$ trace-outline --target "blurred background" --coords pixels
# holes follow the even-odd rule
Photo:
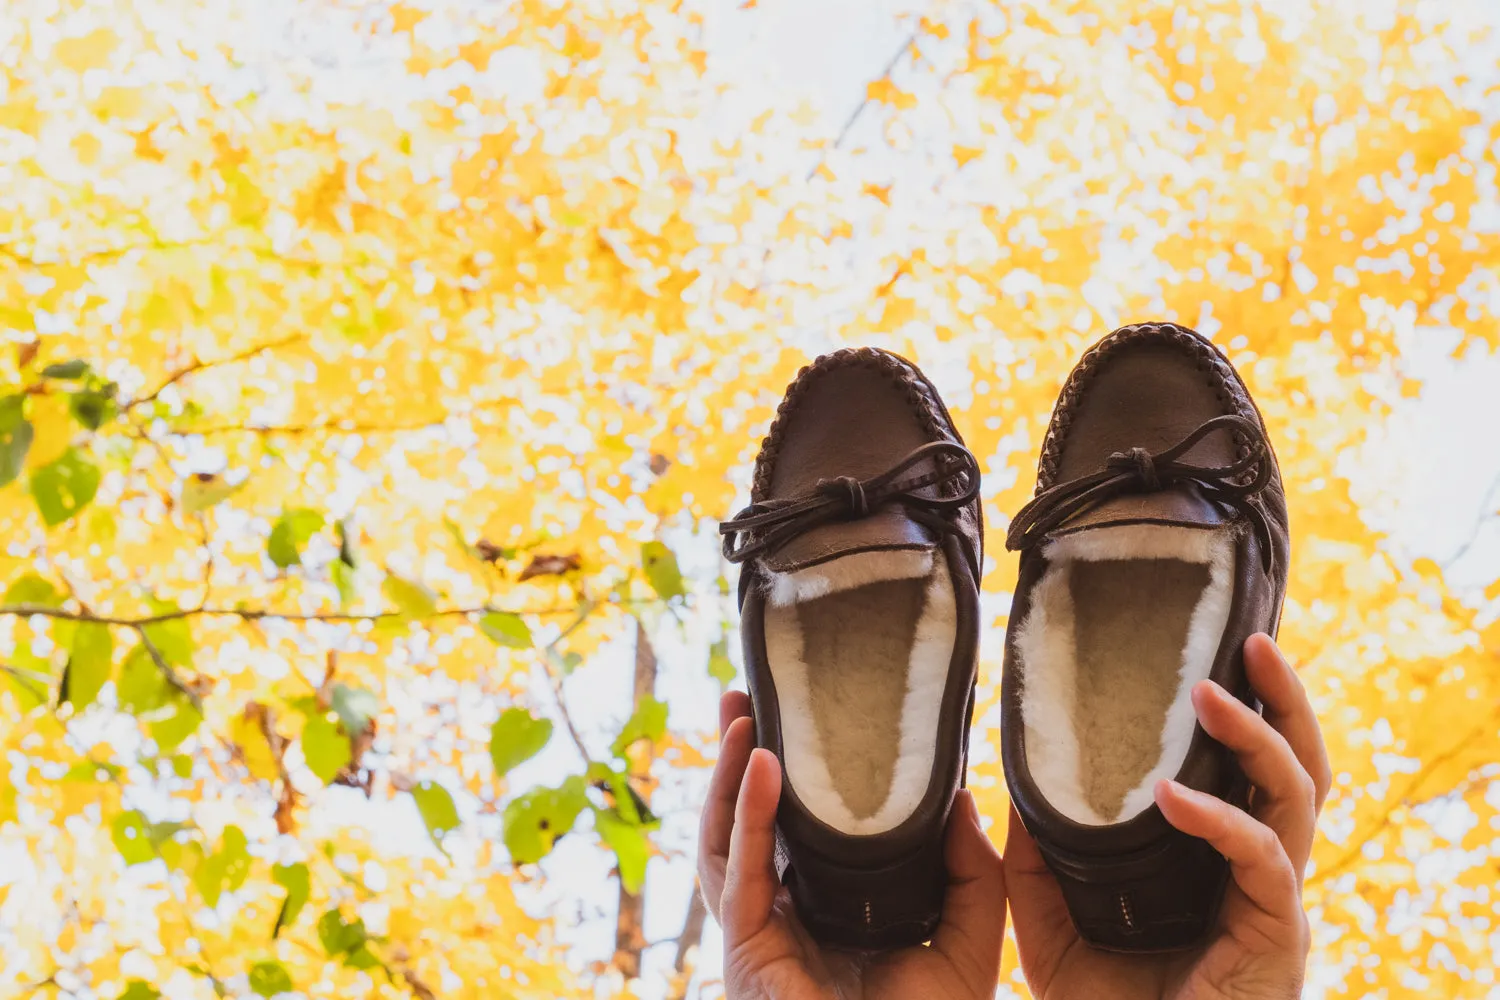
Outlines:
[[[939,386],[986,473],[986,629],[970,782],[998,842],[1007,805],[997,750],[999,656],[1015,566],[1002,533],[1034,484],[1034,457],[1062,378],[1085,347],[1120,324],[1159,317],[1197,327],[1231,355],[1264,410],[1288,485],[1295,552],[1281,637],[1320,708],[1337,776],[1306,885],[1315,937],[1307,996],[1495,998],[1500,932],[1500,711],[1500,6],[1458,0],[1129,2],[470,0],[8,0],[0,17],[0,732],[0,995],[138,1000],[231,997],[719,997],[720,937],[692,901],[697,810],[715,754],[714,701],[739,679],[732,574],[719,558],[713,524],[745,502],[751,460],[785,384],[811,355],[845,344],[875,343],[914,357]],[[1027,996],[1010,948],[999,996]]]

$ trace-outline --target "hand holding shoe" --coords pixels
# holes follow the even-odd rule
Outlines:
[[[721,747],[700,827],[699,876],[708,908],[724,928],[724,974],[727,996],[736,1000],[809,1000],[827,997],[901,1000],[991,998],[996,990],[1005,925],[1006,899],[1001,858],[981,828],[972,796],[965,790],[956,796],[946,832],[946,858],[949,874],[942,919],[930,944],[877,953],[848,952],[820,947],[798,921],[788,893],[779,883],[773,863],[774,824],[782,776],[774,754],[755,747],[748,696],[731,691],[720,701]]]
[[[1292,1000],[1300,995],[1310,938],[1301,898],[1303,873],[1331,775],[1316,717],[1298,678],[1268,637],[1258,634],[1245,643],[1246,670],[1266,712],[1262,718],[1207,681],[1193,692],[1198,718],[1211,734],[1233,750],[1255,786],[1249,813],[1165,781],[1157,789],[1157,803],[1174,827],[1207,839],[1231,861],[1232,881],[1211,938],[1195,951],[1153,955],[1123,955],[1094,950],[1079,939],[1053,876],[1013,812],[1003,864],[981,829],[969,792],[959,793],[947,831],[948,889],[942,924],[930,945],[865,957],[820,949],[800,926],[772,865],[773,824],[781,776],[773,754],[755,749],[747,696],[731,691],[721,703],[722,746],[701,828],[699,872],[709,908],[725,927],[725,987],[731,1000],[843,997],[958,998],[994,996],[1009,899],[1024,974],[1034,996],[1042,1000],[1082,998],[1201,1000]]]

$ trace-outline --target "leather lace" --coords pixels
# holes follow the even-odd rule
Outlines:
[[[1007,533],[1006,545],[1008,550],[1023,550],[1035,546],[1051,532],[1075,516],[1112,498],[1130,492],[1152,492],[1187,483],[1195,485],[1205,499],[1229,505],[1242,513],[1257,533],[1268,574],[1274,562],[1270,525],[1262,508],[1250,502],[1270,481],[1273,471],[1270,448],[1259,425],[1243,416],[1229,414],[1205,421],[1179,442],[1155,454],[1139,447],[1109,455],[1103,470],[1045,489],[1017,512]],[[1249,444],[1249,454],[1226,466],[1198,466],[1177,460],[1203,438],[1214,432],[1239,433]],[[1250,474],[1249,482],[1237,481]]]
[[[886,506],[900,505],[912,519],[941,533],[960,534],[960,530],[948,515],[974,500],[979,494],[980,472],[976,458],[963,446],[951,441],[935,441],[916,448],[884,473],[862,480],[846,476],[819,480],[811,494],[750,504],[734,517],[720,524],[725,559],[736,564],[756,556],[773,553],[812,528],[835,521],[861,519]],[[917,491],[950,483],[961,484],[961,491],[955,496],[927,496]],[[903,478],[904,474],[926,459],[934,459],[935,471]]]

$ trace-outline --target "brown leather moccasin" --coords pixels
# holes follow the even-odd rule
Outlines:
[[[1189,947],[1213,921],[1227,880],[1227,862],[1204,841],[1175,831],[1153,803],[1153,788],[1162,777],[1243,805],[1248,786],[1233,757],[1198,726],[1189,696],[1194,684],[1208,677],[1253,706],[1242,663],[1242,644],[1255,631],[1276,632],[1285,588],[1290,539],[1283,486],[1261,417],[1236,371],[1211,343],[1191,330],[1165,323],[1125,327],[1104,338],[1083,356],[1062,390],[1042,449],[1036,495],[1013,519],[1006,545],[1022,552],[1006,645],[1002,696],[1003,764],[1014,806],[1058,880],[1080,936],[1093,946],[1120,951],[1161,951]]]
[[[777,868],[807,929],[824,944],[877,950],[913,944],[929,938],[939,919],[946,880],[942,837],[953,798],[964,777],[978,642],[978,591],[982,549],[979,472],[933,386],[911,362],[879,349],[845,349],[819,358],[798,373],[757,456],[750,506],[721,525],[727,558],[744,564],[739,587],[744,658],[759,745],[776,753],[785,774],[777,819]]]

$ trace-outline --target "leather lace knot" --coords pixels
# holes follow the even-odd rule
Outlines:
[[[1160,478],[1157,472],[1154,457],[1145,448],[1135,447],[1126,452],[1114,452],[1107,460],[1107,467],[1116,471],[1133,471],[1143,488],[1149,491],[1160,490]]]
[[[868,499],[859,480],[853,477],[842,476],[831,479],[820,480],[817,485],[818,492],[826,496],[842,498],[847,508],[847,514],[852,519],[862,518],[868,515],[870,510]]]
[[[1220,503],[1238,510],[1256,531],[1266,572],[1270,573],[1274,564],[1271,527],[1263,509],[1253,501],[1270,481],[1274,471],[1270,448],[1259,424],[1240,415],[1228,414],[1206,420],[1179,442],[1155,454],[1139,447],[1109,455],[1102,470],[1045,489],[1018,511],[1007,533],[1006,546],[1010,551],[1032,548],[1076,515],[1127,492],[1153,492],[1181,484],[1191,484],[1210,502]],[[1225,467],[1198,466],[1178,460],[1197,443],[1213,432],[1238,433],[1249,445],[1247,454]]]
[[[865,518],[883,507],[900,506],[914,520],[938,532],[956,534],[960,531],[950,516],[979,495],[980,471],[976,458],[962,445],[952,441],[934,441],[916,448],[887,471],[863,480],[848,476],[820,480],[811,493],[796,497],[753,503],[719,526],[725,559],[733,563],[775,552],[812,528],[835,521]],[[924,460],[931,460],[932,471],[902,477]],[[953,496],[942,495],[944,487],[957,487]],[[931,486],[939,489],[924,494]]]

